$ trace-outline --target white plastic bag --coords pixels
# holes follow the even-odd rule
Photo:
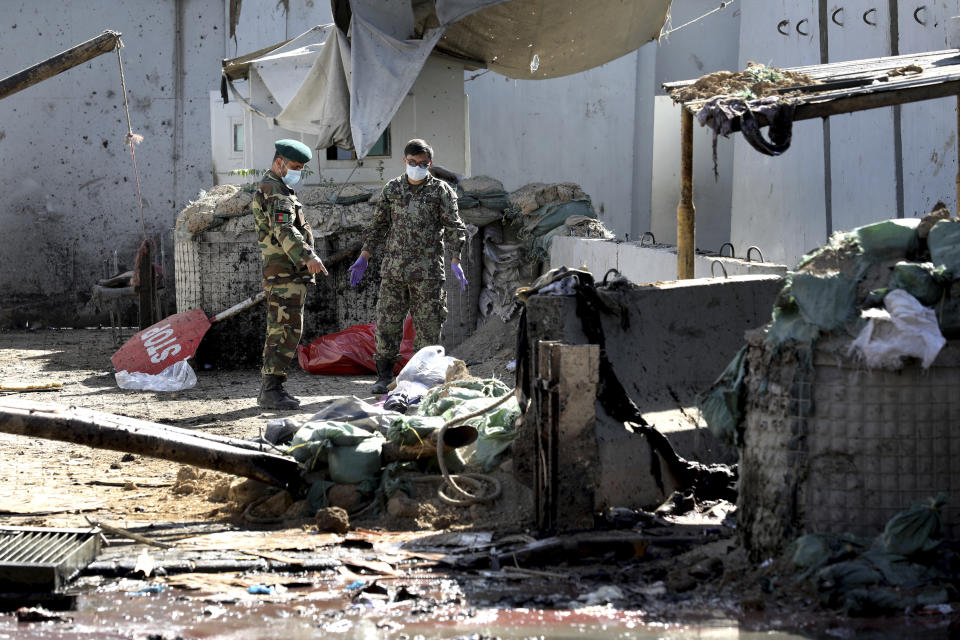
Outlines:
[[[935,312],[931,309],[922,305],[915,297],[901,289],[894,289],[884,297],[884,309],[865,309],[860,315],[869,321],[848,349],[848,355],[857,351],[869,368],[900,369],[903,357],[916,357],[921,359],[923,368],[929,368],[946,342],[940,330]]]
[[[397,376],[398,386],[405,381],[418,383],[429,388],[445,382],[447,369],[452,365],[455,359],[446,355],[443,346],[429,346],[421,349],[410,359]]]
[[[186,360],[181,360],[166,368],[158,374],[149,374],[141,372],[129,372],[125,370],[117,372],[115,375],[118,386],[122,389],[135,390],[162,391],[178,391],[191,388],[197,385],[197,376]]]
[[[394,398],[402,397],[405,405],[415,404],[431,388],[445,382],[447,369],[454,363],[455,358],[446,355],[443,346],[429,346],[421,349],[409,360],[398,375],[396,387],[387,396],[387,402]]]

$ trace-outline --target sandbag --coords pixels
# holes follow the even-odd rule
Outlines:
[[[746,376],[746,361],[747,347],[743,346],[708,390],[697,398],[698,407],[711,432],[722,441],[732,445],[739,445],[738,428],[744,417],[744,384]]]
[[[916,251],[918,244],[918,239],[916,231],[920,223],[920,219],[892,219],[859,227],[853,230],[865,257],[871,260],[892,259],[900,259],[905,258]]]
[[[896,515],[888,521],[880,538],[880,543],[885,551],[904,556],[910,556],[917,553],[931,550],[940,544],[942,524],[940,509],[947,501],[947,495],[941,492],[938,496],[914,503],[910,508]]]
[[[796,272],[789,276],[790,292],[796,302],[802,316],[809,323],[827,331],[839,328],[854,314],[857,290],[857,281],[839,272],[828,274],[817,274],[810,272]]]
[[[946,270],[942,265],[938,270],[932,262],[918,263],[900,261],[895,266],[890,281],[890,289],[903,289],[913,296],[922,304],[928,306],[933,305],[941,298],[943,291],[940,282],[945,279]]]
[[[960,220],[952,219],[938,222],[933,226],[928,235],[927,242],[932,261],[935,265],[942,266],[954,274],[960,275]]]

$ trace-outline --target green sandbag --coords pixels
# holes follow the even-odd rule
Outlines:
[[[772,315],[772,321],[767,327],[767,333],[765,341],[769,346],[777,347],[791,343],[810,344],[817,340],[820,334],[820,328],[806,321],[800,313],[798,308],[794,305],[793,307],[783,308],[775,308]]]
[[[865,587],[880,584],[884,578],[881,573],[864,560],[858,558],[853,560],[835,563],[827,566],[817,572],[815,580],[822,599],[830,606],[836,606],[840,597],[844,593],[859,587]]]
[[[890,289],[903,289],[915,297],[921,304],[929,306],[939,301],[942,295],[942,288],[939,281],[943,276],[945,270],[942,266],[938,271],[932,262],[918,263],[902,261],[895,265],[890,281]]]
[[[461,380],[431,389],[424,397],[418,410],[418,415],[425,416],[436,416],[444,414],[454,407],[465,401],[480,398],[497,398],[513,390],[504,383],[495,379],[488,379],[484,380]]]
[[[502,218],[502,211],[482,206],[477,206],[465,209],[461,208],[460,215],[464,222],[469,224],[473,224],[479,227],[483,227],[495,222],[499,222]]]
[[[746,371],[746,361],[747,347],[743,346],[708,390],[697,398],[698,407],[711,432],[722,441],[732,445],[739,445],[738,428],[744,416],[743,409],[743,394]]]
[[[385,439],[377,433],[375,437],[370,437],[354,445],[340,446],[332,446],[328,453],[328,465],[330,478],[336,483],[349,484],[359,483],[377,476],[380,472],[382,447]]]
[[[904,556],[909,556],[916,553],[930,550],[939,545],[942,526],[940,508],[946,503],[947,495],[941,492],[937,497],[916,502],[908,509],[899,513],[888,521],[879,541],[884,551]]]
[[[479,207],[480,203],[478,199],[471,196],[463,195],[464,196],[459,196],[457,200],[458,208],[461,211],[474,208]]]
[[[872,539],[859,537],[849,533],[838,534],[824,533],[814,533],[801,536],[791,545],[791,557],[795,566],[803,570],[814,569],[861,552],[867,549],[872,544]]]
[[[960,281],[954,281],[947,289],[943,301],[938,307],[938,312],[940,328],[943,335],[948,339],[960,338]]]
[[[327,462],[330,448],[340,446],[356,446],[368,439],[378,439],[382,444],[383,436],[378,433],[373,433],[347,423],[332,421],[316,421],[306,423],[295,434],[286,452],[305,465],[310,471],[320,463]]]
[[[905,258],[916,251],[918,243],[917,230],[921,219],[893,219],[862,226],[853,230],[865,258],[872,261],[876,260]]]
[[[818,274],[810,272],[795,272],[789,276],[791,294],[795,300],[801,314],[806,321],[826,331],[840,328],[855,314],[856,308],[857,282],[853,278],[838,272],[826,274]]]
[[[941,265],[954,274],[960,274],[960,220],[952,219],[939,221],[930,231],[927,240],[932,262],[936,265]]]
[[[394,419],[387,431],[386,436],[387,440],[398,445],[413,445],[422,444],[424,439],[431,433],[441,428],[445,421],[442,417],[433,417],[417,415],[403,415]]]
[[[475,196],[479,199],[480,206],[483,207],[494,210],[501,211],[505,210],[509,205],[508,197],[506,192],[490,192]]]
[[[471,465],[478,466],[485,472],[489,472],[499,466],[511,444],[519,435],[515,425],[520,415],[519,405],[515,399],[511,399],[493,411],[485,414],[481,422],[477,426],[479,434],[475,449],[469,460]]]
[[[542,235],[563,224],[568,217],[576,215],[596,219],[597,215],[589,198],[579,198],[567,202],[551,203],[543,206],[523,217],[523,227],[518,235],[522,238]]]
[[[877,549],[873,549],[860,556],[867,561],[883,575],[885,581],[894,586],[908,588],[915,588],[939,577],[939,573],[935,568],[913,562],[901,555],[890,553]]]

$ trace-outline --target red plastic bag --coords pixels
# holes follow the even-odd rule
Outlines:
[[[314,374],[337,375],[375,373],[375,323],[350,326],[343,331],[319,337],[306,346],[302,345],[298,346],[298,363],[303,370]],[[395,368],[394,373],[398,373],[402,367],[413,355],[414,332],[412,318],[408,316],[404,322],[403,337],[400,348],[401,357]]]

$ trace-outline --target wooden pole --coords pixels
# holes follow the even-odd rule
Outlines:
[[[121,33],[106,30],[103,34],[56,55],[26,69],[0,80],[0,99],[6,97],[105,53],[113,51],[119,45]]]
[[[694,277],[695,227],[695,209],[693,201],[693,117],[692,112],[681,106],[681,196],[677,211],[677,242],[678,264],[677,275],[678,279],[689,279]]]
[[[155,283],[153,268],[153,260],[150,241],[144,240],[137,255],[136,267],[138,280],[136,290],[138,294],[139,310],[139,328],[143,330],[154,324],[157,320],[154,313]]]
[[[287,490],[296,491],[302,486],[299,465],[295,458],[238,447],[215,439],[198,436],[151,422],[73,407],[21,402],[2,402],[0,406],[0,432],[30,437],[70,442],[96,448],[107,449],[154,457],[255,479]]]

